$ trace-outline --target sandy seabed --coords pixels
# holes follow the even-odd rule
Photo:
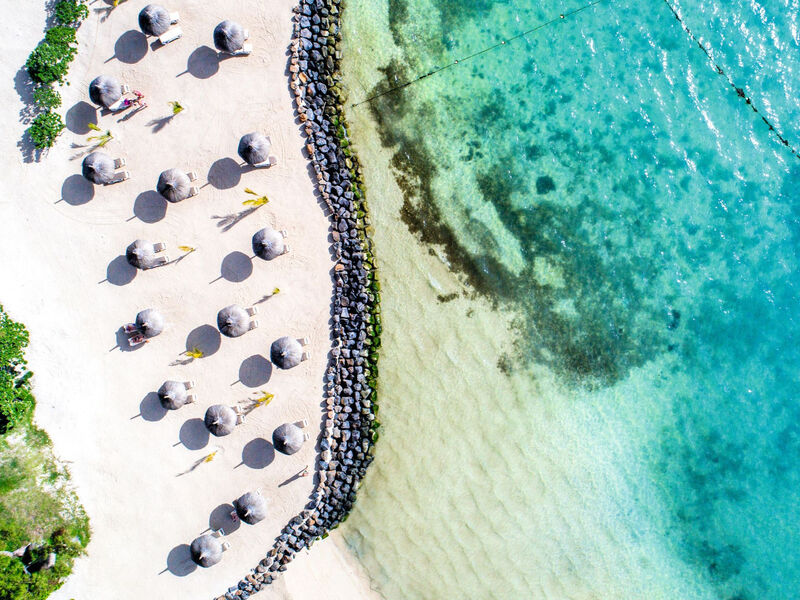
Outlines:
[[[287,521],[305,507],[314,478],[291,478],[307,465],[313,468],[322,413],[323,376],[328,349],[331,288],[328,220],[316,199],[285,75],[293,4],[292,0],[208,2],[177,0],[165,6],[179,13],[182,38],[162,48],[139,32],[136,14],[147,2],[128,0],[112,11],[98,0],[79,32],[80,49],[62,92],[66,129],[54,148],[38,161],[25,160],[20,117],[30,93],[24,59],[43,36],[44,1],[14,7],[16,29],[6,31],[0,92],[3,103],[3,174],[1,180],[0,299],[12,317],[25,323],[31,332],[30,363],[36,374],[37,422],[51,435],[57,455],[69,464],[77,490],[91,521],[93,539],[68,582],[52,598],[191,599],[219,596],[257,564]],[[374,596],[363,572],[335,534],[292,562],[284,576],[257,597],[296,598],[366,598]],[[125,160],[131,179],[111,186],[91,186],[79,174],[86,152],[89,120],[115,135],[104,151]],[[146,95],[147,109],[107,114],[96,113],[88,98],[88,83],[99,74],[111,75]],[[201,422],[208,405],[245,403],[263,390],[276,395],[270,406],[258,408],[228,437],[209,438]],[[164,333],[133,351],[120,350],[118,329],[144,308],[158,308],[168,321]],[[216,311],[232,303],[250,306],[278,287],[281,293],[257,305],[259,328],[233,340],[216,334]],[[181,257],[180,244],[197,249],[179,262],[148,271],[132,271],[124,259],[125,247],[136,238],[165,243],[171,260]],[[226,18],[238,21],[249,31],[252,55],[217,60],[211,35],[215,25]],[[277,166],[260,170],[242,170],[236,151],[240,136],[254,130],[271,136]],[[217,566],[195,569],[185,545],[198,535],[221,525],[231,546]],[[169,205],[154,191],[159,172],[173,167],[198,173],[199,196]],[[273,370],[268,362],[270,342],[284,335],[310,338],[311,359],[290,371]],[[255,526],[228,521],[231,500],[257,487],[270,500],[269,517]],[[268,263],[252,256],[251,235],[264,226],[287,230],[291,253]],[[270,434],[279,424],[307,419],[311,440],[294,456],[274,453]],[[168,413],[161,408],[154,392],[167,379],[195,381],[196,402]],[[269,196],[270,202],[226,229],[224,218],[244,211],[245,187]],[[207,356],[189,362],[183,353],[198,344]],[[187,109],[173,118],[168,102],[176,99]],[[216,450],[215,460],[190,470],[201,459]]]

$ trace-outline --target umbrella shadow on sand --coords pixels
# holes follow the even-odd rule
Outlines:
[[[184,577],[192,573],[197,569],[197,565],[192,561],[191,556],[190,546],[184,543],[173,548],[169,553],[167,559],[167,567],[158,574],[169,572],[178,577]]]
[[[66,179],[62,185],[60,201],[63,201],[72,206],[78,206],[86,203],[93,199],[95,192],[93,184],[79,174],[73,174]]]
[[[98,283],[108,282],[116,286],[123,286],[129,284],[136,277],[137,269],[129,263],[125,255],[119,255],[110,262],[107,268],[106,278]]]
[[[209,432],[205,425],[203,419],[197,418],[193,418],[186,421],[181,427],[179,434],[179,442],[177,445],[183,444],[188,450],[199,450],[207,446],[210,438]],[[206,459],[204,458],[199,460],[200,464]]]
[[[235,511],[234,505],[228,503],[224,503],[216,507],[211,513],[209,517],[209,530],[213,531],[221,529],[228,535],[239,529],[241,523],[238,518],[235,520],[231,518],[231,513]]]
[[[139,62],[147,54],[148,48],[147,38],[140,30],[128,30],[119,37],[115,44],[115,54],[105,61],[107,63],[115,59],[126,64],[133,64]]]

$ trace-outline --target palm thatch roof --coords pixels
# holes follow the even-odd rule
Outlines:
[[[275,429],[273,433],[273,444],[275,449],[280,452],[289,455],[296,453],[302,447],[304,440],[304,435],[302,431],[297,425],[290,423],[284,423]]]

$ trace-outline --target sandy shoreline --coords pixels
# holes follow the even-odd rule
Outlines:
[[[78,562],[72,578],[53,598],[142,597],[198,598],[220,595],[258,562],[284,524],[306,504],[313,483],[309,477],[276,487],[316,458],[312,442],[291,457],[273,455],[269,442],[273,428],[282,423],[307,419],[313,440],[320,429],[323,375],[328,351],[332,262],[328,247],[328,222],[316,200],[285,77],[293,1],[283,0],[259,7],[242,1],[225,3],[171,2],[168,9],[180,11],[183,38],[155,51],[138,43],[136,15],[143,3],[123,2],[102,24],[94,13],[79,31],[81,47],[62,93],[68,126],[55,148],[38,164],[23,164],[16,144],[24,127],[17,121],[22,102],[11,84],[30,51],[40,39],[45,16],[42,7],[26,8],[3,60],[6,140],[4,190],[0,211],[8,226],[0,245],[6,264],[0,275],[0,302],[31,330],[30,362],[36,374],[37,420],[53,438],[56,453],[69,462],[75,485],[92,521],[93,537],[88,556]],[[88,82],[100,73],[114,75],[147,94],[148,109],[122,122],[124,114],[100,116],[99,123],[117,136],[107,147],[109,155],[125,157],[132,179],[114,186],[96,187],[87,202],[79,172],[82,149],[69,146],[84,143]],[[369,598],[371,593],[352,558],[327,540],[290,567],[286,576],[259,597],[306,598],[323,590],[334,597]],[[218,566],[185,574],[180,547],[204,531],[240,493],[260,487],[271,500],[269,518],[255,526],[243,525],[226,536],[232,547]],[[282,293],[259,306],[259,329],[236,339],[221,338],[218,350],[189,364],[170,366],[196,334],[209,331],[218,309],[232,303],[253,304],[276,286]],[[256,410],[231,436],[204,440],[198,421],[211,403],[236,404],[264,388],[277,396],[269,407]],[[172,259],[179,257],[178,244],[199,248],[177,265],[138,274],[128,282],[117,258],[134,238],[166,242]],[[168,329],[139,351],[114,351],[117,328],[151,305],[165,312]],[[259,373],[271,341],[283,335],[310,336],[312,359],[289,372],[273,372],[268,382]],[[254,54],[217,63],[210,60],[211,30],[223,18],[238,20],[249,29]],[[197,170],[202,194],[165,210],[152,193],[159,171],[172,167]],[[266,171],[241,172],[235,167],[237,138],[254,129],[271,135],[278,165]],[[288,230],[292,253],[269,263],[248,260],[250,236],[266,224]],[[165,379],[195,380],[199,401],[165,416],[153,403],[152,394]],[[240,212],[244,186],[268,195],[273,201],[223,233],[214,216]],[[169,114],[168,100],[180,100],[188,109],[161,128],[151,122]],[[216,460],[178,478],[199,458],[219,449]],[[303,576],[335,570],[336,578]]]

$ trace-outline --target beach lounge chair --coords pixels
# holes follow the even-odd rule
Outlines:
[[[258,311],[257,307],[253,306],[246,308],[245,310],[249,316],[253,316],[257,314],[259,312]]]
[[[221,529],[213,530],[212,533],[213,537],[219,538],[225,535],[225,534],[224,530],[220,528]]]
[[[127,103],[125,98],[121,97],[116,102],[107,107],[108,111],[114,112],[118,111],[127,107],[130,105],[129,100]]]
[[[193,388],[195,384],[194,381],[190,380],[184,382],[184,385],[187,390],[189,390]]]
[[[131,91],[130,87],[126,84],[122,84],[121,87],[122,95],[129,94]]]
[[[130,178],[130,173],[127,171],[123,171],[115,175],[115,178],[110,181],[110,184],[113,184],[121,182],[126,180]]]
[[[223,542],[221,545],[223,552],[224,552],[230,549],[231,548],[231,544],[228,542]]]
[[[296,423],[299,427],[304,428],[308,426],[308,422],[307,419],[303,419],[296,422]]]
[[[277,157],[273,155],[270,155],[268,160],[269,166],[273,166],[277,164]]]
[[[172,12],[169,14],[170,18],[172,24],[179,22],[179,12],[175,11],[177,12]]]
[[[298,338],[298,344],[299,342],[301,346],[305,346],[309,344],[309,338],[307,337],[303,337],[305,338]]]
[[[160,252],[165,251],[166,247],[165,243],[160,242],[158,243],[154,243],[153,247],[155,252]]]
[[[123,330],[126,334],[130,334],[137,333],[138,331],[138,327],[133,323],[129,323],[124,325],[123,326]]]
[[[193,182],[197,180],[197,173],[194,171],[190,171],[186,173],[187,176],[190,181]]]
[[[118,169],[125,166],[127,161],[123,158],[118,158],[114,160],[114,169]]]
[[[187,395],[186,403],[194,403],[196,400],[196,395],[192,394],[188,394],[190,395]]]
[[[199,188],[197,187],[191,187],[189,191],[189,197],[191,197],[195,196],[199,194]]]
[[[303,352],[301,356],[301,362],[304,361],[309,360],[311,356],[309,352]]]
[[[286,230],[280,230],[280,233],[285,240],[288,236],[288,234]]]
[[[308,432],[304,432],[303,437],[304,441],[308,441],[310,439],[310,435]]]
[[[285,243],[284,250],[283,254],[289,253],[290,251],[290,247],[287,243],[286,245]]]
[[[257,328],[259,325],[258,321],[256,320],[251,321],[251,322],[248,330],[253,330]]]
[[[182,32],[181,28],[176,26],[171,28],[163,34],[158,38],[162,45],[166,45],[182,37]]]
[[[147,341],[141,333],[137,333],[129,338],[128,341],[130,347],[134,347],[146,342]]]
[[[169,258],[165,255],[163,256],[157,257],[154,262],[154,266],[161,266],[165,265],[169,263]]]
[[[249,55],[252,51],[253,49],[252,44],[248,43],[244,43],[241,49],[235,52],[231,53],[234,56],[245,55]]]

